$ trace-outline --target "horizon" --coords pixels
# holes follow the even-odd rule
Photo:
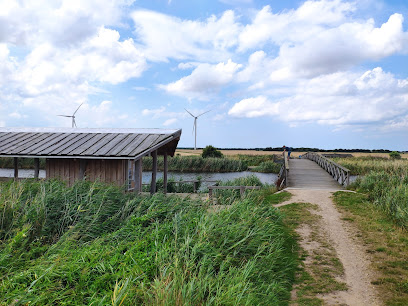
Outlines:
[[[21,3],[15,0],[0,0],[0,127],[56,127],[69,128],[73,120],[58,115],[70,116],[81,105],[74,117],[78,128],[144,128],[183,129],[180,147],[194,147],[193,119],[184,109],[196,116],[210,111],[197,119],[197,147],[211,146],[229,148],[257,148],[278,147],[284,144],[293,147],[319,148],[323,150],[334,148],[373,150],[407,151],[408,113],[408,2],[401,0],[291,0],[282,2],[263,0],[197,0],[193,2],[184,0],[126,0],[74,1],[62,0],[40,3]]]

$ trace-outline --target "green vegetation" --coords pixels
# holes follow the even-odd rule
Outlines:
[[[265,200],[265,191],[249,194],[226,209],[216,213],[208,213],[208,206],[202,202],[159,195],[145,197],[122,193],[120,188],[87,182],[80,182],[69,188],[59,181],[35,182],[31,181],[0,183],[0,304],[11,305],[91,305],[136,305],[140,304],[169,305],[201,305],[205,304],[226,305],[288,305],[295,266],[294,243],[282,222],[280,213]]]
[[[389,153],[390,158],[393,159],[401,159],[401,155],[400,153],[396,151],[391,151],[393,152]]]
[[[349,169],[352,175],[363,175],[367,174],[372,171],[385,171],[389,173],[400,173],[405,172],[408,168],[408,160],[404,159],[398,160],[393,159],[389,159],[382,157],[353,157],[351,158],[332,158],[335,162]]]
[[[368,196],[360,193],[337,192],[334,196],[334,201],[344,216],[343,220],[350,222],[359,229],[362,240],[371,258],[372,266],[375,270],[375,279],[372,283],[379,292],[379,294],[385,305],[408,305],[408,232],[395,224],[393,219],[385,212],[374,205],[372,203]]]
[[[247,170],[248,165],[242,161],[225,158],[204,158],[200,156],[177,156],[168,159],[168,170],[176,172],[238,172]],[[143,170],[152,170],[152,157],[144,157],[143,160]],[[163,171],[164,165],[163,158],[158,158],[158,169]]]
[[[178,181],[173,178],[169,178],[171,179],[168,179],[167,190],[168,193],[193,193],[194,191],[194,183],[183,182],[182,178]],[[163,178],[161,178],[156,180],[156,190],[159,192],[163,192],[164,188],[164,183]],[[199,176],[197,179],[196,188],[196,192],[201,186],[201,179]],[[143,185],[143,191],[146,192],[150,192],[150,184],[148,185]]]
[[[212,157],[215,158],[222,158],[223,156],[223,154],[218,150],[214,147],[210,145],[209,145],[204,148],[201,156],[204,158]]]
[[[267,173],[279,173],[279,172],[281,168],[281,164],[276,163],[272,161],[266,161],[261,163],[260,164],[260,165],[253,168],[250,170],[253,171]]]

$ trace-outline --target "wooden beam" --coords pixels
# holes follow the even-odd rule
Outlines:
[[[18,158],[16,157],[14,157],[14,180],[16,181],[18,178]]]
[[[153,160],[152,171],[152,177],[150,189],[150,193],[153,194],[156,192],[156,187],[157,169],[157,150],[156,150],[151,153],[152,155]]]
[[[134,170],[133,168],[134,176],[134,193],[139,194],[142,190],[142,159],[140,158],[134,162]]]
[[[166,151],[164,154],[164,164],[163,181],[163,190],[164,194],[167,194],[167,182],[168,166],[168,156]]]
[[[38,180],[39,176],[40,161],[39,158],[35,158],[34,161],[34,179]]]
[[[85,179],[85,175],[86,169],[87,161],[83,159],[80,159],[79,164],[80,167],[79,172],[79,178],[80,180],[84,180]]]

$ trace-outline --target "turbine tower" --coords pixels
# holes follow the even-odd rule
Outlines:
[[[190,112],[186,109],[185,108],[186,112],[187,112],[194,118],[193,131],[195,134],[195,141],[194,150],[196,150],[196,146],[197,130],[197,121],[198,117],[199,117],[211,111],[212,110],[209,110],[197,116],[195,116]]]
[[[71,116],[67,115],[56,115],[59,116],[72,118],[72,128],[77,127],[75,119],[75,115],[76,113],[83,104],[82,102],[79,106]]]

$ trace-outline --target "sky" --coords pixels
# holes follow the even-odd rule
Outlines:
[[[308,0],[82,0],[0,0],[0,127],[71,127],[71,119],[57,115],[70,115],[82,104],[76,115],[77,126],[81,128],[148,128],[183,129],[179,147],[194,147],[193,118],[184,109],[195,115],[210,111],[198,118],[197,147],[211,145],[223,148],[256,148],[285,146],[329,149],[346,148],[408,150],[408,2],[404,0]]]

